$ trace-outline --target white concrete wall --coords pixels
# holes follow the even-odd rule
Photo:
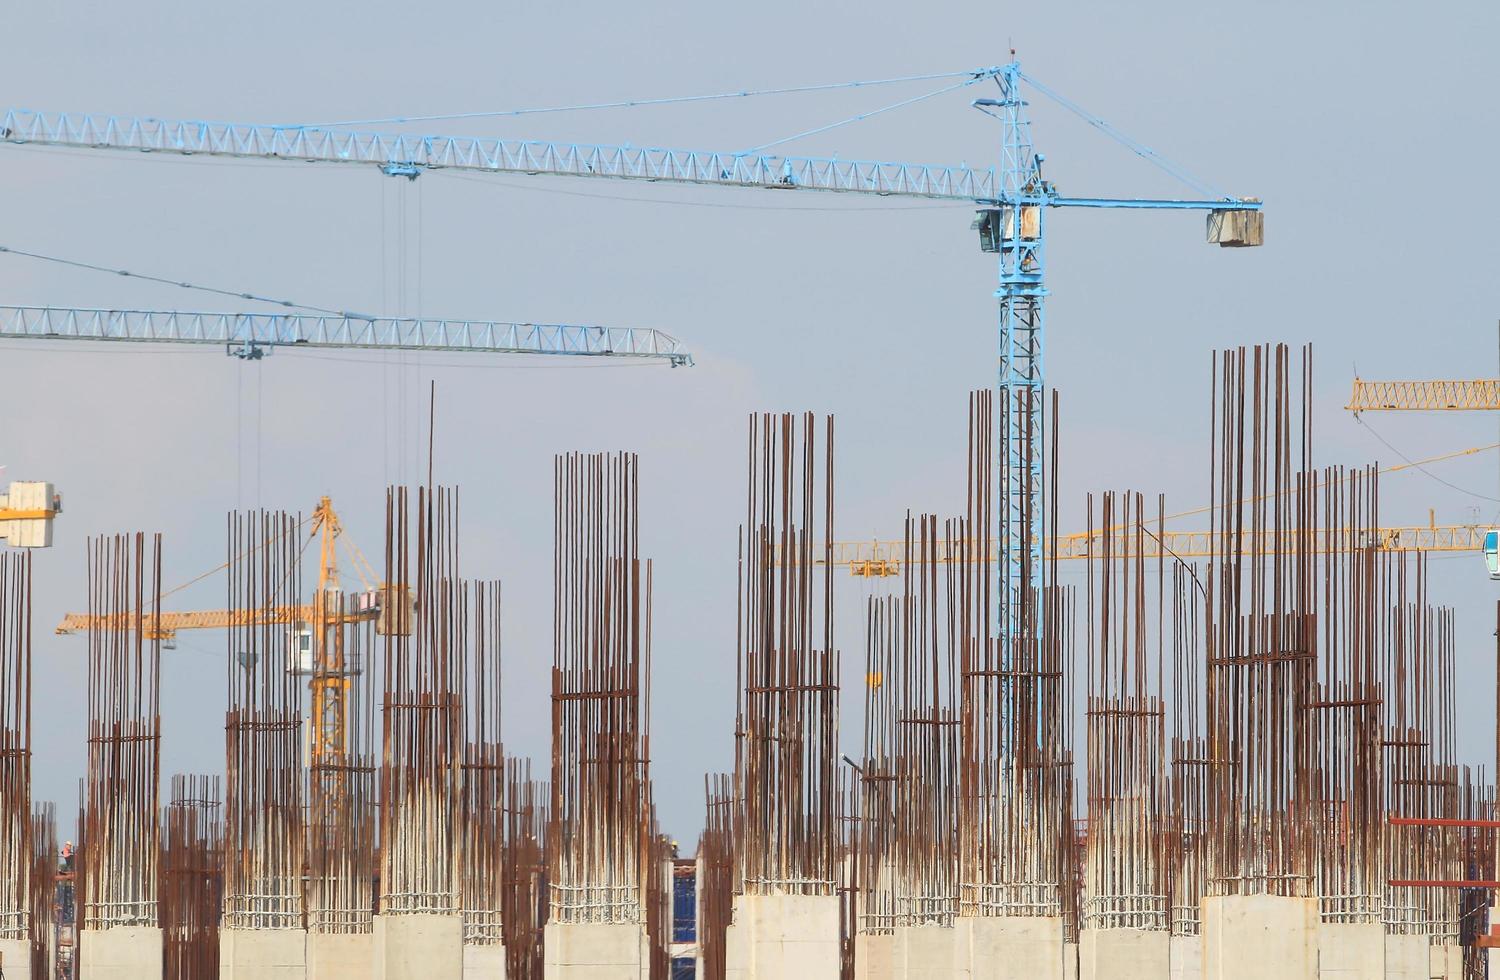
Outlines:
[[[464,945],[463,950],[463,980],[506,980],[506,950],[503,944],[483,945]]]
[[[1462,946],[1454,944],[1435,944],[1430,947],[1430,980],[1463,980],[1463,953]]]
[[[313,932],[308,934],[307,971],[308,980],[367,980],[374,975],[374,939],[372,933],[346,934],[329,934]]]
[[[855,935],[855,980],[891,980],[895,977],[894,954],[894,936],[890,934],[874,934],[860,933]]]
[[[1424,935],[1391,935],[1384,938],[1385,965],[1384,980],[1429,980],[1430,957],[1429,952],[1430,940]]]
[[[895,980],[968,980],[969,972],[966,950],[961,954],[958,931],[954,928],[932,925],[897,927],[894,936],[893,964]]]
[[[0,939],[0,969],[3,969],[3,976],[8,980],[13,977],[23,980],[30,980],[32,959],[32,950],[29,940],[14,940]]]
[[[729,980],[838,980],[840,968],[839,927],[840,915],[838,898],[834,896],[776,895],[740,895],[734,901],[732,926],[726,945]]]
[[[132,926],[106,929],[80,929],[80,949],[79,980],[162,980],[164,952],[163,937],[161,928]]]
[[[1079,955],[1079,980],[1166,980],[1170,973],[1170,936],[1169,932],[1134,929],[1083,929],[1080,934]]]
[[[1316,980],[1318,967],[1318,928],[1320,923],[1316,899],[1255,895],[1251,896],[1219,896],[1204,898],[1201,904],[1202,980],[1260,980],[1271,977],[1281,980]]]
[[[1170,940],[1170,960],[1169,971],[1170,980],[1202,980],[1202,947],[1201,936],[1172,936]]]
[[[1080,966],[1080,955],[1079,944],[1075,942],[1065,942],[1063,947],[1064,953],[1064,980],[1079,980]]]
[[[254,930],[220,929],[220,980],[307,980],[307,932],[301,929],[276,929]]]
[[[544,927],[544,980],[649,980],[649,948],[644,926],[640,924],[585,924],[548,922]]]
[[[1064,980],[1063,923],[1061,917],[960,917],[956,922],[959,946],[969,965],[969,976],[974,980]]]
[[[406,914],[402,915],[377,915],[374,921],[374,980],[462,980],[462,918],[457,914]]]
[[[1320,923],[1318,930],[1319,972],[1320,980],[1385,980],[1385,938],[1383,925],[1379,923],[1326,923]]]

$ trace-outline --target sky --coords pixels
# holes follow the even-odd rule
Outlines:
[[[641,455],[642,552],[655,561],[652,745],[662,825],[689,850],[702,824],[703,773],[731,767],[736,527],[743,505],[745,419],[754,411],[812,411],[836,415],[836,537],[895,538],[907,510],[954,514],[962,508],[966,393],[994,378],[994,261],[979,251],[964,204],[436,172],[409,183],[363,168],[0,146],[0,245],[328,307],[391,314],[656,327],[685,341],[698,363],[691,369],[479,357],[283,352],[251,365],[210,350],[10,342],[0,346],[0,459],[9,479],[52,480],[66,497],[53,548],[36,554],[35,794],[71,814],[84,761],[84,637],[53,637],[49,624],[84,606],[85,541],[92,533],[162,531],[168,587],[222,563],[225,511],[263,506],[307,513],[329,493],[362,550],[379,553],[384,486],[424,477],[427,384],[437,380],[436,476],[462,492],[465,574],[505,582],[505,737],[512,751],[547,758],[552,454],[570,450],[633,450]],[[1314,344],[1316,463],[1387,465],[1500,442],[1496,419],[1479,415],[1350,416],[1343,408],[1352,378],[1490,377],[1499,369],[1492,183],[1500,8],[1486,3],[999,3],[803,5],[795,13],[700,4],[267,3],[237,5],[142,1],[20,4],[7,11],[0,103],[33,109],[271,123],[310,123],[658,98],[953,71],[1004,63],[1012,46],[1029,74],[1217,186],[1266,201],[1266,247],[1232,250],[1206,245],[1201,214],[1063,211],[1050,218],[1047,378],[1062,396],[1061,524],[1082,529],[1089,490],[1165,492],[1169,512],[1206,504],[1210,352],[1268,340]],[[453,134],[738,150],[850,117],[947,84],[927,83],[620,110],[463,119],[424,127]],[[975,86],[786,145],[800,155],[991,166],[998,156],[998,123],[969,107]],[[1433,597],[1459,611],[1459,754],[1470,764],[1493,766],[1496,589],[1475,554],[1434,558]],[[203,632],[164,655],[164,773],[221,771],[225,637]],[[1039,96],[1030,107],[1047,174],[1067,196],[1178,196],[1189,190]],[[151,309],[257,309],[256,305],[0,254],[0,304]],[[1381,485],[1385,524],[1488,522],[1500,518],[1500,452],[1392,473]],[[855,751],[864,599],[891,587],[839,575],[836,632],[847,678],[842,739]],[[183,609],[224,605],[222,578],[177,594]]]

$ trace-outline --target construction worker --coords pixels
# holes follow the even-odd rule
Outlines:
[[[60,870],[65,873],[69,873],[73,871],[74,867],[74,858],[75,850],[73,842],[69,841],[65,841],[60,851]]]

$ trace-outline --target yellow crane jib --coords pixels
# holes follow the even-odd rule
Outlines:
[[[1490,527],[1478,525],[1431,525],[1386,527],[1364,532],[1313,530],[1313,552],[1323,554],[1354,548],[1373,547],[1380,551],[1445,552],[1486,552],[1488,543],[1500,545]],[[900,576],[904,560],[904,541],[897,540],[833,543],[831,565],[847,567],[855,577],[880,578]],[[1140,553],[1146,558],[1190,559],[1211,557],[1228,551],[1221,531],[1164,531],[1158,540],[1154,534],[1146,536]],[[1105,534],[1082,532],[1045,539],[1043,557],[1077,561],[1103,555]],[[1270,533],[1255,535],[1245,532],[1240,534],[1241,546],[1248,552],[1275,554],[1281,545]],[[1116,557],[1134,554],[1134,536],[1119,532],[1111,535],[1109,553]],[[939,564],[961,561],[964,554],[975,554],[974,550],[938,546]],[[984,561],[994,562],[999,558],[994,543]]]
[[[1367,381],[1356,377],[1347,409],[1357,414],[1366,411],[1483,411],[1500,410],[1500,379]]]

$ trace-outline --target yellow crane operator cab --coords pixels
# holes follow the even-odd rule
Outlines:
[[[1492,580],[1500,580],[1500,529],[1491,528],[1485,534],[1483,546],[1485,558],[1489,576]]]

